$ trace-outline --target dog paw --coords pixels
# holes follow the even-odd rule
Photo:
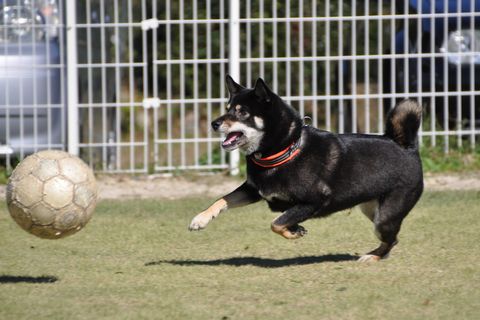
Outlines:
[[[288,229],[284,232],[283,236],[288,239],[297,239],[302,237],[307,234],[308,231],[302,226],[301,225],[297,225],[287,228]]]
[[[368,254],[362,256],[356,261],[363,263],[376,262],[380,261],[381,257],[376,255]]]
[[[308,232],[304,227],[300,225],[297,225],[287,229],[293,234],[295,234],[301,237],[307,234]]]
[[[189,226],[189,230],[192,231],[197,231],[203,229],[207,226],[210,221],[210,219],[205,217],[205,216],[199,214],[192,220]]]

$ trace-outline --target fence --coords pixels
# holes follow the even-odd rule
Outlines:
[[[0,1],[0,157],[5,156],[8,168],[13,158],[22,158],[27,154],[39,149],[54,148],[64,148],[66,134],[65,107],[66,103],[65,86],[65,49],[63,17],[63,4],[53,5],[46,3],[35,3],[35,6],[22,6],[21,2],[5,1]]]
[[[330,1],[206,0],[202,1],[90,0],[77,1],[75,6],[66,8],[63,2],[50,1],[4,1],[0,22],[0,94],[0,144],[9,164],[11,160],[43,148],[68,148],[79,153],[95,170],[109,172],[171,172],[177,170],[238,170],[239,154],[227,154],[219,147],[221,138],[209,129],[210,122],[224,111],[227,96],[223,82],[227,72],[245,86],[251,86],[259,75],[302,115],[311,116],[313,126],[339,132],[382,133],[385,114],[400,98],[415,97],[424,105],[424,120],[420,134],[421,144],[442,148],[447,152],[451,148],[466,147],[475,152],[480,128],[480,0],[381,1]],[[10,13],[25,14],[25,22],[21,27],[8,19]],[[69,138],[67,147],[66,105],[73,107],[69,113]]]

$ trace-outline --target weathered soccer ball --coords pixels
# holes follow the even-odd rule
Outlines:
[[[96,206],[97,190],[95,178],[91,169],[79,158],[62,151],[50,150],[39,152],[29,156],[19,163],[9,179],[7,187],[7,203],[10,214],[17,224],[25,230],[41,238],[58,239],[75,233],[84,227],[91,217]]]

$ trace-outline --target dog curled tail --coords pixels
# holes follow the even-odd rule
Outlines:
[[[386,123],[385,136],[390,138],[404,148],[418,148],[417,139],[417,135],[422,117],[422,107],[416,100],[406,99],[397,104],[388,114]]]

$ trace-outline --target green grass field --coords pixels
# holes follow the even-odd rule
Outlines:
[[[8,215],[5,204],[0,204],[0,319],[272,319],[276,318],[299,319],[477,319],[480,315],[480,192],[446,192],[442,193],[425,193],[421,201],[404,223],[399,245],[393,250],[390,258],[379,263],[361,264],[354,260],[356,256],[372,249],[377,245],[370,222],[357,210],[339,213],[328,218],[303,223],[310,233],[300,240],[288,241],[270,231],[270,221],[275,217],[263,203],[227,212],[211,223],[206,231],[194,233],[186,231],[190,219],[214,199],[187,199],[175,201],[138,200],[126,201],[101,201],[90,224],[76,235],[60,240],[41,240],[22,231]]]

